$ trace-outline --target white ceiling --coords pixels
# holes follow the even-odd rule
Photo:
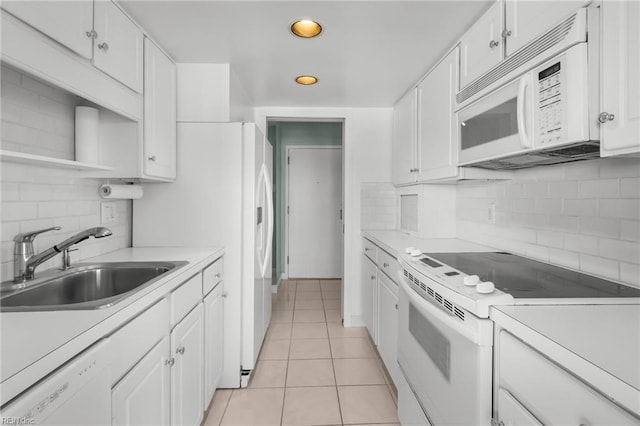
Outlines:
[[[230,63],[253,102],[257,106],[322,107],[389,107],[436,62],[489,6],[493,0],[441,1],[297,1],[290,0],[268,1],[252,1],[120,0],[119,4],[178,62],[205,63]],[[311,18],[323,24],[324,32],[317,39],[299,39],[289,32],[289,24],[300,18]],[[320,79],[316,86],[299,86],[292,80],[299,74],[314,74]]]

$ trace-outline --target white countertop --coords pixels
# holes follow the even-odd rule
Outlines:
[[[419,249],[424,253],[463,252],[475,252],[498,251],[497,249],[456,238],[439,238],[423,239],[401,231],[395,230],[362,230],[363,236],[396,257],[399,253],[404,253],[407,247],[413,247]]]
[[[170,272],[157,281],[113,306],[107,308],[92,310],[24,312],[0,312],[0,343],[1,347],[0,360],[2,388],[0,406],[40,378],[97,340],[108,334],[161,298],[183,282],[224,254],[223,248],[127,248],[82,261],[81,263],[135,261],[188,261],[187,265]]]
[[[640,414],[640,305],[548,305],[546,306],[510,306],[492,307],[490,316],[495,322],[586,381],[607,395]]]

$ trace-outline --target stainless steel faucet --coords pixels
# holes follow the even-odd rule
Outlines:
[[[54,230],[60,230],[62,227],[56,226],[50,228],[16,235],[14,239],[15,244],[14,253],[14,282],[18,283],[28,281],[33,279],[35,270],[37,266],[67,249],[71,246],[91,237],[98,238],[106,237],[113,234],[108,228],[100,227],[90,228],[80,232],[65,240],[47,249],[36,255],[33,249],[33,241],[38,234]]]

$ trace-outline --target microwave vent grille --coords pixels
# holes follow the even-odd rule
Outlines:
[[[456,96],[457,102],[460,103],[465,101],[482,90],[486,88],[522,65],[554,46],[563,41],[570,33],[576,21],[577,13],[575,13],[555,27],[538,38],[518,51],[489,71],[462,89]]]

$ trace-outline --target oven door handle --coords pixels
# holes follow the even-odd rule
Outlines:
[[[400,288],[403,291],[407,294],[409,301],[415,305],[423,315],[428,315],[433,318],[434,318],[459,334],[476,344],[480,344],[480,338],[479,333],[475,332],[473,328],[466,327],[465,324],[457,320],[457,317],[448,314],[443,310],[419,296],[413,288],[409,285],[407,280],[399,269],[398,273]]]

